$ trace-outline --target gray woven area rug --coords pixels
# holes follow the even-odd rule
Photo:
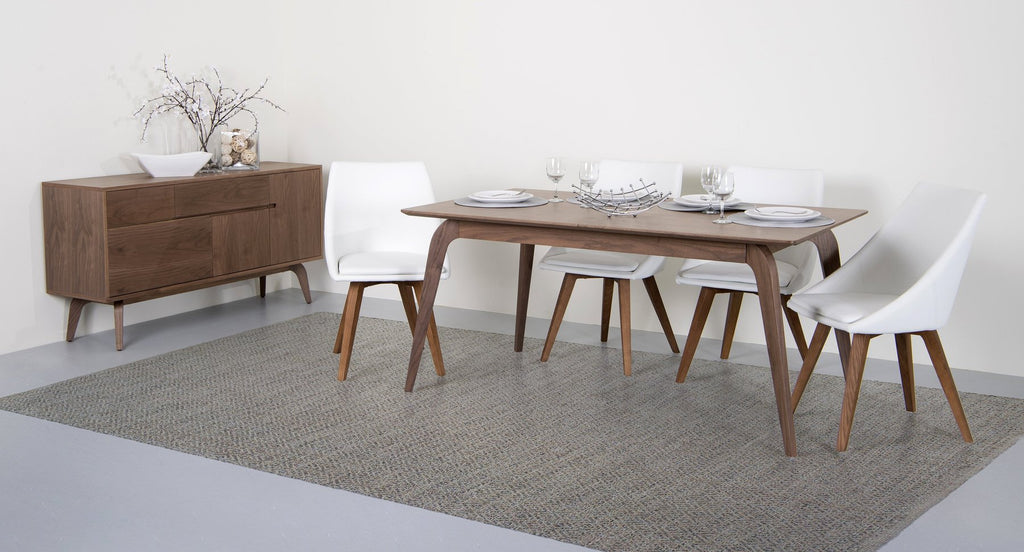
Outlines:
[[[795,419],[800,457],[785,458],[767,369],[709,361],[696,362],[685,385],[673,383],[679,356],[635,352],[632,378],[622,376],[620,350],[558,342],[548,363],[538,362],[542,341],[529,339],[522,354],[512,353],[510,336],[440,328],[448,375],[438,379],[426,354],[415,393],[402,392],[411,334],[404,323],[361,318],[348,382],[336,381],[336,357],[331,352],[339,316],[322,312],[1,399],[2,409],[602,550],[872,550],[879,547],[1024,434],[1024,401],[964,393],[963,402],[977,442],[965,445],[940,391],[920,388],[918,414],[905,413],[898,385],[868,382],[864,384],[848,453],[833,451],[842,388],[840,377],[814,376]]]

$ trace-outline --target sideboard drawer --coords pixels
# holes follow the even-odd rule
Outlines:
[[[201,217],[112,229],[108,232],[108,261],[109,265],[108,294],[114,296],[156,288],[177,283],[198,280],[213,276],[213,226],[211,217]]]
[[[106,214],[108,227],[113,228],[132,225],[169,220],[174,217],[174,186],[160,186],[156,187],[129,189],[109,192],[106,196]]]
[[[270,176],[250,176],[248,177],[197,183],[181,184],[174,186],[174,214],[177,218],[270,206]]]

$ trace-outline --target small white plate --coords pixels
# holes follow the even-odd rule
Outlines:
[[[479,202],[488,203],[515,203],[525,201],[533,197],[533,195],[527,192],[512,190],[491,190],[473,193],[467,197]]]
[[[821,215],[821,213],[817,211],[800,207],[775,206],[754,207],[743,212],[748,216],[756,220],[771,221],[801,222],[813,219]]]
[[[675,202],[688,207],[696,207],[707,206],[710,201],[715,207],[720,203],[713,195],[707,194],[688,194],[673,199]],[[741,198],[731,197],[725,201],[725,206],[731,206],[742,202]]]

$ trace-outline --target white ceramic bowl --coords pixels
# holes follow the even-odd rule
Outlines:
[[[133,154],[137,159],[144,170],[154,177],[181,177],[194,175],[211,159],[211,153],[198,151],[178,154],[167,155],[141,154],[137,153]]]

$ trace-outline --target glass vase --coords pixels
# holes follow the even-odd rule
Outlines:
[[[233,129],[220,132],[219,150],[214,156],[220,168],[227,171],[232,170],[255,170],[259,168],[259,147],[258,132],[254,130]]]

